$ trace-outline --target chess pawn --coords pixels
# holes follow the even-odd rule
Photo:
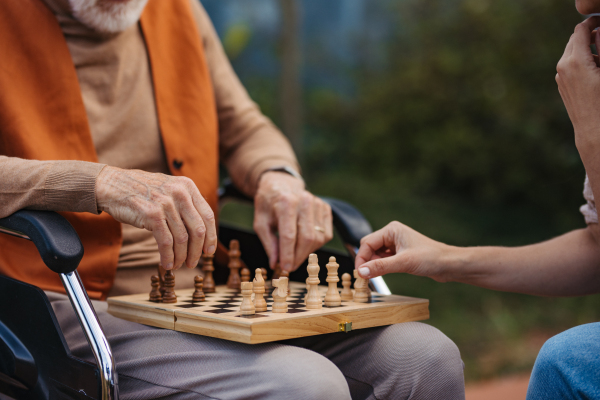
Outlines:
[[[356,278],[354,286],[355,290],[353,301],[360,303],[365,303],[369,301],[370,294],[370,290],[369,290],[367,281],[359,276],[357,270],[354,270],[354,277]]]
[[[341,300],[344,301],[352,301],[353,299],[353,294],[351,288],[351,275],[348,273],[344,273],[342,276],[342,284],[343,288],[341,292]]]
[[[192,301],[195,302],[200,302],[205,300],[205,295],[203,291],[203,278],[200,276],[195,276],[194,280],[194,284],[195,290],[192,297]]]
[[[326,266],[328,271],[328,275],[326,279],[329,285],[328,290],[325,296],[324,301],[324,305],[328,307],[336,307],[341,305],[341,298],[337,288],[337,284],[339,281],[338,272],[339,264],[336,263],[336,259],[332,256],[329,260],[329,262]]]
[[[253,284],[250,282],[242,282],[240,285],[241,289],[242,301],[240,308],[240,315],[255,315],[255,307],[251,299],[253,291]]]
[[[202,270],[204,275],[203,286],[203,291],[206,293],[212,293],[216,292],[214,279],[213,274],[214,269],[213,262],[214,255],[206,254],[202,254]]]
[[[272,294],[273,299],[272,312],[275,313],[288,313],[288,307],[286,299],[288,294],[288,278],[283,277],[278,279],[273,279],[272,283],[275,288]]]
[[[174,291],[175,282],[175,278],[172,270],[167,270],[164,277],[164,288],[165,290],[163,296],[163,303],[177,303],[177,297]]]
[[[241,282],[250,282],[250,271],[248,268],[244,266],[241,271]]]
[[[316,254],[313,253],[309,255],[309,259],[307,269],[309,276],[307,280],[307,284],[309,285],[307,294],[306,299],[306,309],[318,309],[322,308],[322,300],[319,295],[318,286],[320,282],[318,276],[320,268],[318,264],[318,259]]]
[[[231,240],[228,254],[229,256],[229,260],[228,267],[230,271],[227,283],[227,287],[231,289],[240,289],[240,285],[241,281],[239,271],[241,267],[240,259],[241,253],[239,249],[239,244],[238,240],[233,239],[235,240]]]
[[[265,288],[265,281],[263,278],[261,269],[257,268],[255,272],[255,277],[253,281],[253,291],[255,295],[254,298],[254,304],[256,312],[263,312],[267,311],[267,304],[264,298]]]
[[[266,268],[260,268],[262,275],[262,276],[265,281],[265,289],[269,289],[272,288],[270,281],[268,279],[268,272]]]
[[[162,301],[162,295],[159,289],[160,285],[160,280],[159,276],[155,275],[151,277],[151,285],[152,289],[149,295],[149,301],[156,302],[158,303]]]

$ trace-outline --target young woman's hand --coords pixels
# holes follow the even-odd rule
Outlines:
[[[454,247],[435,241],[398,222],[394,221],[383,228],[363,238],[355,262],[355,266],[362,278],[371,278],[394,272],[430,277],[438,281],[448,281],[447,267],[449,264],[446,260]]]

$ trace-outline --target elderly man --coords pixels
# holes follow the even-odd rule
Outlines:
[[[255,199],[255,228],[269,255],[271,267],[278,261],[286,271],[294,270],[309,253],[332,238],[331,209],[305,190],[294,154],[284,137],[251,101],[232,70],[207,15],[196,0],[2,0],[0,6],[0,218],[22,208],[63,211],[81,237],[86,252],[79,270],[90,297],[101,300],[112,294],[146,291],[148,277],[160,263],[166,269],[195,268],[202,252],[214,253],[217,243],[215,216],[219,161],[224,164],[237,186]],[[457,348],[449,339],[429,325],[414,323],[285,342],[252,346],[144,326],[108,316],[105,301],[93,302],[116,357],[122,398],[227,399],[328,399],[464,398],[462,364]],[[4,236],[0,241],[0,272],[46,289],[73,355],[93,359],[69,304],[55,275],[45,269],[30,245]]]

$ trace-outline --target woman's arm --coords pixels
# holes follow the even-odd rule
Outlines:
[[[576,230],[542,243],[515,248],[493,247],[473,247],[463,248],[446,245],[426,237],[399,222],[393,222],[384,228],[364,238],[357,256],[356,263],[360,275],[365,278],[373,277],[393,272],[408,273],[421,276],[427,276],[442,282],[460,282],[497,290],[548,296],[575,296],[600,292],[600,248],[594,238],[591,228]]]

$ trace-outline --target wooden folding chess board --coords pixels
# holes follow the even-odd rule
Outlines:
[[[329,333],[389,325],[397,323],[429,319],[428,300],[395,295],[382,295],[374,292],[369,303],[342,302],[342,306],[310,310],[305,308],[304,301],[306,291],[305,284],[290,282],[287,313],[271,313],[272,301],[271,288],[264,294],[269,310],[248,316],[241,316],[238,310],[243,299],[238,291],[222,286],[217,286],[216,293],[206,293],[206,300],[202,302],[192,302],[193,289],[177,290],[178,303],[169,304],[149,302],[147,293],[143,294],[113,297],[108,299],[108,312],[119,318],[152,326],[251,344],[270,342]],[[319,286],[320,296],[324,297],[328,286]]]

